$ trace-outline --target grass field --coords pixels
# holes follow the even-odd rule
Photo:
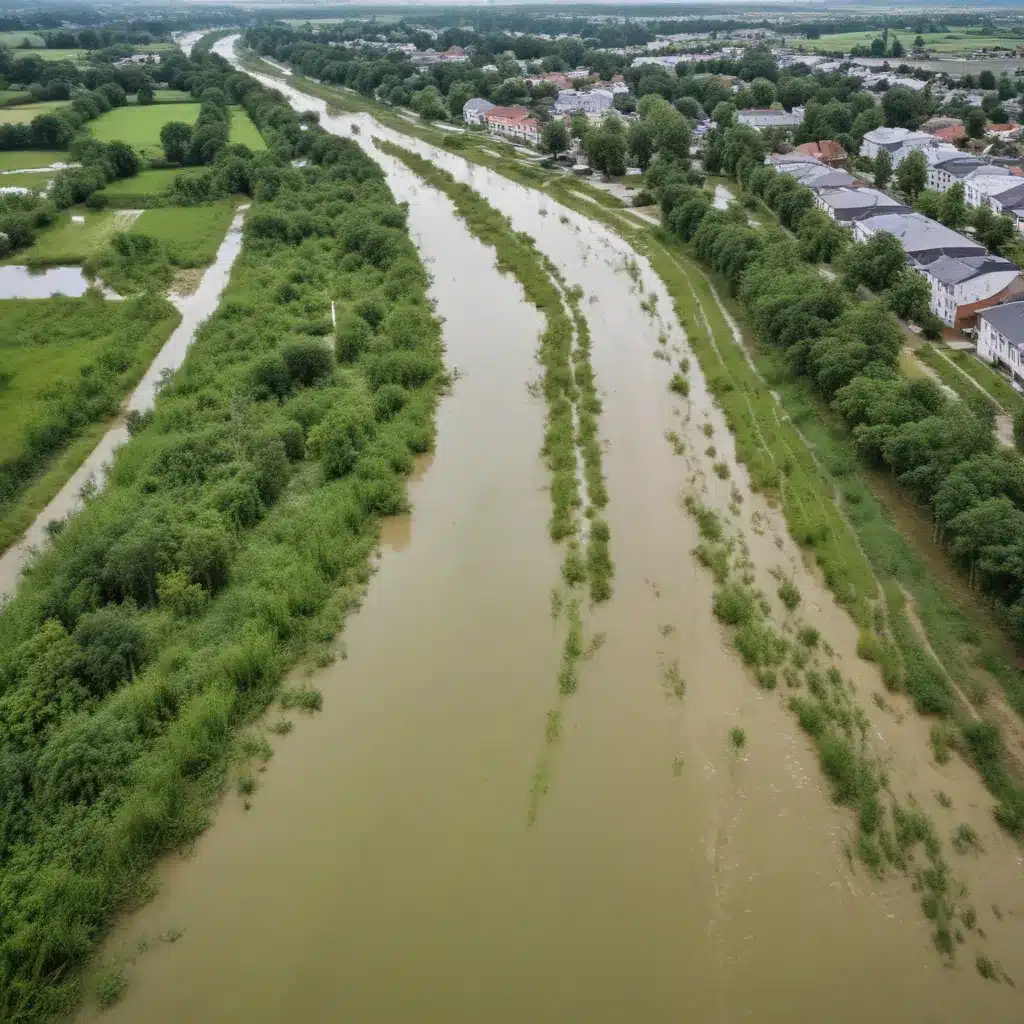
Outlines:
[[[199,167],[188,167],[186,168],[163,168],[144,171],[133,177],[117,180],[108,184],[105,190],[108,195],[149,195],[166,190],[176,178],[182,175],[199,175],[207,168]]]
[[[186,91],[166,89],[155,89],[154,99],[156,103],[190,103],[195,101],[190,93]],[[128,99],[129,104],[134,105],[138,103],[136,94],[129,94]]]
[[[45,47],[45,41],[42,36],[35,33],[22,30],[23,31],[14,31],[0,32],[0,45],[9,47],[13,49],[18,48],[27,37],[32,47]]]
[[[233,108],[231,114],[230,143],[243,144],[255,151],[264,150],[266,145],[258,130],[245,110],[238,108]]]
[[[81,211],[77,208],[74,215],[85,217],[84,223],[72,222],[70,211],[59,215],[52,226],[39,233],[35,243],[29,248],[18,252],[3,262],[16,263],[61,265],[81,263],[98,251],[112,233],[125,219],[121,211]]]
[[[942,33],[926,33],[922,35],[926,49],[939,53],[958,53],[999,46],[1012,49],[1019,45],[1024,45],[1024,38],[991,35],[969,30],[954,31]],[[870,46],[872,40],[880,36],[880,30],[826,35],[817,40],[794,38],[793,43],[807,50],[818,50],[830,52],[849,52],[853,46]],[[911,50],[917,33],[910,29],[890,29],[888,38],[898,37],[907,51]]]
[[[159,239],[166,245],[172,262],[177,266],[187,268],[203,266],[213,262],[218,247],[226,234],[237,205],[232,199],[194,207],[164,207],[145,211],[132,225],[131,232],[147,235]]]
[[[0,175],[0,187],[18,187],[34,189],[41,189],[46,187],[49,182],[53,180],[55,172],[34,172],[23,174]]]
[[[200,110],[198,102],[177,104],[157,104],[146,106],[129,106],[117,108],[102,115],[90,123],[90,129],[95,138],[105,142],[120,140],[132,146],[138,151],[147,155],[161,155],[160,132],[164,125],[175,120],[191,124],[196,121]]]
[[[31,98],[31,94],[21,90],[16,90],[0,89],[0,105],[5,105],[11,103],[16,103]]]
[[[56,162],[66,163],[72,161],[69,153],[65,151],[47,150],[43,151],[27,150],[20,151],[8,151],[0,152],[0,171],[14,171],[28,168],[47,167]]]
[[[14,52],[15,59],[25,56],[33,55],[41,57],[44,61],[51,62],[66,60],[74,62],[81,62],[87,59],[89,51],[82,49],[34,49],[32,50],[18,50]]]
[[[23,124],[29,123],[37,116],[67,105],[67,101],[48,101],[0,108],[0,123]]]

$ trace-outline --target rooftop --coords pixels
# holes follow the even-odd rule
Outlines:
[[[1013,271],[1019,269],[1012,262],[1000,256],[985,253],[972,256],[955,257],[941,255],[929,262],[925,260],[917,261],[919,268],[924,270],[931,276],[948,285],[955,285],[989,273],[1004,271]]]
[[[864,218],[860,223],[872,233],[885,231],[895,235],[908,255],[919,256],[930,252],[937,255],[965,256],[985,253],[984,246],[918,213],[882,213]]]
[[[857,212],[883,208],[894,208],[901,211],[909,208],[887,194],[873,188],[855,188],[841,187],[824,191],[819,194],[823,203],[836,211],[848,211]]]

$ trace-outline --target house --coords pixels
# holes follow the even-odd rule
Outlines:
[[[1015,174],[1011,171],[1007,176],[982,176],[965,181],[965,200],[968,206],[973,208],[983,205],[989,205],[989,198],[1016,188],[1023,183],[1019,174]]]
[[[479,125],[484,123],[486,114],[496,106],[491,101],[481,98],[472,98],[464,104],[462,113],[465,123],[471,125]]]
[[[853,223],[855,241],[866,241],[875,233],[881,231],[889,232],[897,238],[908,257],[913,261],[933,260],[942,255],[957,257],[982,256],[987,253],[984,246],[916,212],[902,213],[881,212],[858,219]]]
[[[920,126],[920,131],[930,134],[936,135],[940,131],[955,127],[964,128],[963,121],[957,118],[938,115],[930,118]]]
[[[1016,226],[1019,231],[1024,231],[1024,182],[1011,188],[988,196],[987,204],[998,214],[1006,214],[1014,217]]]
[[[759,130],[772,127],[797,127],[802,123],[804,114],[804,107],[794,107],[790,113],[782,109],[751,109],[739,111],[737,115],[737,122],[753,127]]]
[[[992,165],[977,157],[961,154],[952,157],[941,154],[933,161],[933,155],[930,151],[925,155],[929,160],[929,166],[927,183],[929,188],[944,192],[958,182],[963,183],[966,189],[968,182],[989,178],[1003,178],[1012,176],[1010,169],[1003,166]]]
[[[892,155],[909,144],[917,144],[916,148],[925,148],[936,144],[933,136],[923,132],[915,132],[902,128],[881,127],[865,133],[862,142],[859,155],[873,160],[881,149],[887,149]],[[894,166],[896,161],[894,157]]]
[[[469,57],[464,49],[453,46],[439,56],[442,63],[460,63],[467,62]]]
[[[909,208],[885,193],[873,188],[856,188],[843,187],[818,191],[815,196],[815,206],[824,212],[833,220],[845,226],[866,217],[875,217],[878,213],[903,214],[909,212]]]
[[[966,138],[966,128],[961,124],[944,127],[939,129],[934,132],[935,137],[946,143],[955,144],[958,140]]]
[[[848,155],[844,148],[836,141],[828,140],[822,140],[817,142],[811,142],[795,147],[795,152],[811,156],[830,167],[845,167]]]
[[[540,140],[540,132],[538,122],[529,115],[529,111],[522,107],[504,107],[494,106],[484,114],[484,120],[489,131],[504,136],[510,140],[537,145]]]
[[[797,162],[792,164],[782,163],[775,165],[778,172],[794,177],[803,185],[814,191],[858,186],[859,181],[845,171],[831,168],[817,162]]]
[[[957,328],[973,326],[980,310],[990,307],[1024,292],[1019,267],[1002,257],[985,253],[980,255],[961,257],[941,255],[929,260],[926,253],[923,259],[914,260],[911,265],[925,276],[931,288],[931,310],[948,325]]]
[[[600,115],[608,111],[613,105],[613,96],[611,92],[604,90],[594,89],[586,92],[574,90],[565,90],[560,92],[552,110],[554,116],[578,113],[584,113],[588,115]]]
[[[978,317],[979,330],[977,347],[978,355],[988,362],[1002,366],[1010,371],[1015,381],[1024,380],[1024,301],[1017,300],[995,305],[979,312]]]
[[[986,138],[1007,140],[1019,138],[1021,126],[1015,123],[1007,123],[1005,124],[990,124],[985,126],[985,134]]]
[[[621,94],[629,94],[629,87],[620,73],[612,77],[610,81],[595,81],[593,88],[606,91],[611,92],[613,96]]]

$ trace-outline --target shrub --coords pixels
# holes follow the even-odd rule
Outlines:
[[[756,609],[755,594],[748,588],[736,583],[729,583],[715,591],[713,606],[714,615],[727,625],[740,626],[746,623],[754,616]]]
[[[787,579],[780,584],[777,592],[779,598],[787,609],[791,611],[795,610],[800,603],[801,597],[800,591],[792,580]]]
[[[287,368],[291,382],[300,386],[310,386],[326,378],[331,374],[334,362],[332,354],[321,342],[314,340],[302,340],[289,343],[282,351],[282,357]]]

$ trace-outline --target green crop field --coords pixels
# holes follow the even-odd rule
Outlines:
[[[1011,49],[1024,44],[1024,37],[998,36],[962,29],[939,33],[926,33],[922,35],[927,50],[938,53],[954,53],[969,52],[983,48],[1002,47]],[[869,47],[873,39],[880,37],[881,32],[877,30],[825,35],[817,40],[810,40],[794,37],[792,43],[809,51],[817,50],[829,52],[848,52],[855,46]],[[917,33],[910,29],[889,29],[889,40],[897,36],[908,53],[912,48]]]
[[[27,39],[32,47],[45,47],[45,40],[38,34],[26,31],[8,31],[6,32],[0,32],[0,46],[5,46],[14,49],[20,47],[23,41]]]
[[[56,162],[66,163],[71,161],[71,156],[67,151],[45,150],[0,151],[0,171],[11,171],[29,168],[47,167]]]
[[[177,177],[201,174],[207,169],[203,167],[187,167],[185,168],[162,168],[143,171],[132,177],[113,181],[106,186],[105,192],[111,196],[130,195],[153,195],[165,191]]]
[[[56,172],[35,172],[23,174],[13,174],[0,176],[0,187],[17,187],[28,188],[37,190],[45,188],[53,179]]]
[[[15,50],[14,55],[16,59],[25,56],[37,56],[48,62],[54,62],[64,60],[75,62],[81,62],[87,60],[89,51],[82,49],[35,49],[31,50]]]
[[[163,207],[146,211],[132,224],[131,232],[157,238],[165,244],[172,262],[178,267],[193,267],[204,266],[212,262],[233,218],[237,203],[231,199],[219,202],[189,207]]]
[[[107,142],[119,140],[131,145],[138,151],[150,156],[162,155],[160,144],[160,131],[166,123],[177,121],[194,124],[201,108],[198,103],[176,103],[141,106],[125,106],[109,111],[90,123],[90,130],[97,139]]]
[[[49,101],[21,105],[17,106],[0,108],[0,123],[23,124],[29,123],[37,116],[67,105],[67,101]]]
[[[77,208],[73,214],[67,211],[56,218],[53,225],[40,232],[32,246],[9,257],[3,262],[21,264],[80,264],[97,252],[117,228],[131,222],[122,211],[94,211]],[[73,222],[72,216],[85,217],[83,222]]]
[[[231,115],[230,142],[234,143],[243,144],[255,151],[265,149],[266,145],[258,130],[245,110],[238,108],[232,108]]]

